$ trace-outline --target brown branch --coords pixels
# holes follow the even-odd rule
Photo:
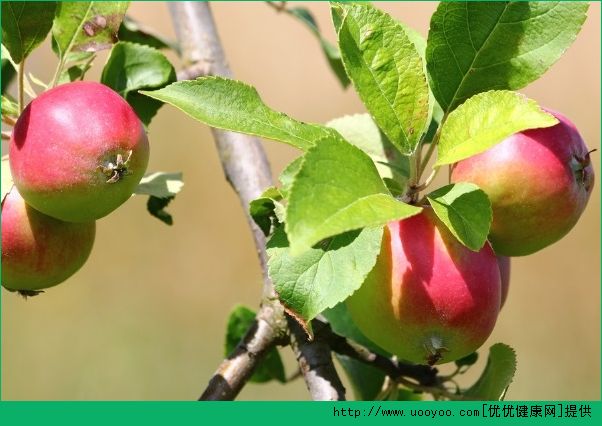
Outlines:
[[[412,379],[422,386],[435,386],[439,384],[437,375],[438,369],[425,365],[405,364],[372,351],[365,347],[349,339],[334,333],[329,324],[318,320],[314,320],[313,324],[319,323],[322,325],[320,338],[327,343],[333,351],[341,355],[344,355],[380,369],[395,381],[402,379]]]
[[[271,282],[267,274],[265,244],[265,237],[247,213],[246,217],[252,231],[264,278],[263,301],[254,325],[247,333],[232,353],[220,365],[202,395],[200,399],[234,399],[252,374],[256,366],[268,350],[286,335],[287,330],[282,306],[278,302]],[[231,77],[232,73],[228,66],[208,3],[202,2],[170,2],[168,5],[186,66],[185,71],[179,74],[179,78],[193,78],[209,74]],[[249,202],[260,195],[272,182],[270,168],[264,150],[258,138],[211,128],[226,178],[238,195],[243,209],[247,212]]]
[[[264,150],[258,138],[211,128],[226,178],[237,193],[252,231],[264,278],[262,305],[256,317],[256,321],[232,353],[219,366],[200,399],[234,399],[245,384],[269,348],[284,341],[288,330],[283,308],[280,303],[267,273],[267,258],[265,248],[265,236],[248,214],[248,203],[259,196],[272,182],[270,170]],[[190,79],[205,75],[217,75],[232,77],[208,3],[204,2],[169,2],[169,7],[186,68],[177,75],[181,79]],[[334,368],[328,346],[321,342],[309,342],[297,324],[293,322],[291,344],[297,355],[302,372],[314,399],[344,399],[344,390]]]
[[[324,340],[322,330],[327,324],[316,320],[312,321],[312,325],[314,334],[314,339],[310,341],[305,331],[294,318],[289,317],[290,341],[291,347],[296,356],[299,366],[307,387],[313,400],[345,400],[345,389],[337,373],[332,360],[331,349],[327,341]]]
[[[256,319],[232,353],[221,363],[199,400],[233,400],[251,376],[257,364],[273,346],[278,340],[279,332],[271,328],[271,318],[264,318],[268,309],[261,309]]]

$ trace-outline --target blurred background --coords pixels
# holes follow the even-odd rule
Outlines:
[[[166,105],[148,128],[152,149],[149,171],[183,171],[186,186],[168,208],[175,220],[171,228],[146,213],[146,197],[135,197],[117,211],[98,222],[96,244],[88,263],[71,279],[39,296],[25,300],[2,289],[2,342],[1,397],[6,400],[190,400],[198,397],[222,358],[225,326],[230,309],[240,302],[256,310],[261,290],[261,275],[250,234],[239,201],[224,178],[209,129]],[[514,259],[509,297],[477,366],[460,381],[470,385],[484,366],[486,348],[496,342],[506,342],[517,351],[518,371],[506,397],[511,400],[600,399],[600,185],[599,181],[582,219],[566,238],[533,256]],[[343,90],[328,67],[317,41],[303,25],[261,3],[212,3],[220,35],[236,78],[255,86],[267,104],[300,120],[321,123],[336,117],[365,111],[353,89]],[[563,112],[575,122],[590,149],[600,147],[600,3],[591,4],[585,25],[572,47],[541,79],[521,91],[547,107]],[[402,2],[375,4],[426,36],[435,2]],[[309,398],[302,379],[288,384],[247,385],[239,399],[295,400]],[[176,37],[164,2],[133,2],[128,14],[170,38]],[[44,81],[49,81],[57,63],[48,41],[29,58],[27,70]],[[292,148],[270,141],[264,143],[275,175],[299,153]],[[295,3],[310,9],[327,37],[334,42],[327,3]],[[101,53],[87,79],[98,80],[108,53]],[[296,370],[295,361],[287,347],[282,352],[289,376]],[[599,150],[592,156],[596,173],[601,175]],[[180,64],[175,54],[167,53],[177,69]]]

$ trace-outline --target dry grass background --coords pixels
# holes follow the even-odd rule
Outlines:
[[[224,327],[230,307],[240,302],[256,308],[261,280],[251,240],[238,200],[224,180],[209,130],[170,107],[164,107],[149,128],[152,151],[149,170],[184,171],[186,186],[170,207],[176,223],[169,228],[145,213],[145,198],[134,198],[109,217],[98,222],[97,242],[88,264],[68,282],[28,301],[2,290],[2,398],[9,400],[78,400],[83,399],[136,400],[195,399],[222,358]],[[530,257],[514,259],[509,299],[487,344],[502,341],[514,347],[518,355],[518,372],[507,399],[600,399],[600,186],[599,182],[582,220],[564,240]],[[260,3],[213,3],[212,7],[226,51],[237,78],[255,86],[267,104],[304,121],[323,122],[342,115],[365,111],[353,90],[343,91],[329,70],[314,37],[298,23]],[[585,26],[574,45],[549,72],[522,92],[548,107],[562,111],[576,123],[590,148],[600,148],[600,3],[592,3]],[[426,35],[436,2],[376,4]],[[307,399],[302,380],[289,384],[248,385],[240,399]],[[174,34],[165,3],[135,2],[130,9],[132,16],[172,38]],[[56,64],[48,43],[31,57],[28,70],[48,82]],[[275,174],[295,156],[294,149],[271,142],[265,143]],[[307,3],[330,40],[334,39],[326,3]],[[107,54],[99,58],[88,79],[97,79]],[[293,372],[294,361],[286,348],[283,353],[289,374]],[[600,150],[593,155],[596,172],[600,174]]]

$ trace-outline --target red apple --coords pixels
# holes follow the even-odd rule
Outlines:
[[[27,205],[14,186],[2,203],[2,286],[10,290],[29,292],[47,288],[63,282],[81,268],[90,254],[95,237],[95,222],[79,223],[64,222],[48,216]]]
[[[129,199],[144,174],[148,162],[149,146],[144,127],[133,110],[125,100],[107,86],[92,82],[75,82],[58,86],[43,93],[29,104],[19,118],[14,128],[10,143],[9,161],[14,182],[23,198],[36,209],[58,219],[75,222],[88,222],[105,216]]]
[[[587,147],[573,123],[560,113],[548,111],[560,120],[558,124],[548,128],[528,130],[513,135],[486,151],[457,163],[452,172],[452,182],[466,181],[475,183],[487,193],[492,203],[493,219],[489,239],[496,253],[507,256],[519,256],[531,254],[559,240],[573,228],[586,206],[594,184],[594,174]]]
[[[428,207],[420,214],[401,221],[389,223],[385,228],[381,252],[375,266],[359,290],[346,300],[350,314],[358,327],[366,336],[384,349],[407,361],[423,364],[443,363],[461,358],[473,352],[481,346],[493,330],[500,308],[500,272],[495,254],[488,243],[478,252],[471,251],[460,243],[439,220]]]
[[[509,289],[510,277],[511,267],[510,262],[510,258],[505,256],[499,256],[498,254],[497,259],[500,271],[501,285],[501,307],[503,307],[507,298]]]

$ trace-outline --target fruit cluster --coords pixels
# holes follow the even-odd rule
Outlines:
[[[149,145],[144,127],[132,108],[121,96],[106,86],[98,83],[81,81],[60,85],[45,92],[31,102],[20,115],[13,129],[10,141],[9,162],[14,185],[2,202],[2,287],[28,295],[58,284],[80,269],[90,254],[95,236],[95,221],[111,213],[131,196],[146,170],[149,156]]]
[[[560,121],[553,127],[524,131],[511,136],[489,150],[459,162],[452,169],[451,182],[473,182],[487,193],[492,205],[493,220],[487,244],[477,253],[460,244],[427,206],[420,215],[386,225],[381,252],[376,265],[360,289],[347,300],[347,305],[355,323],[365,335],[386,350],[407,361],[432,364],[453,361],[468,355],[480,347],[489,336],[508,293],[510,262],[508,257],[529,255],[559,240],[573,228],[584,210],[593,188],[594,174],[589,152],[575,126],[562,114],[548,111]]]

